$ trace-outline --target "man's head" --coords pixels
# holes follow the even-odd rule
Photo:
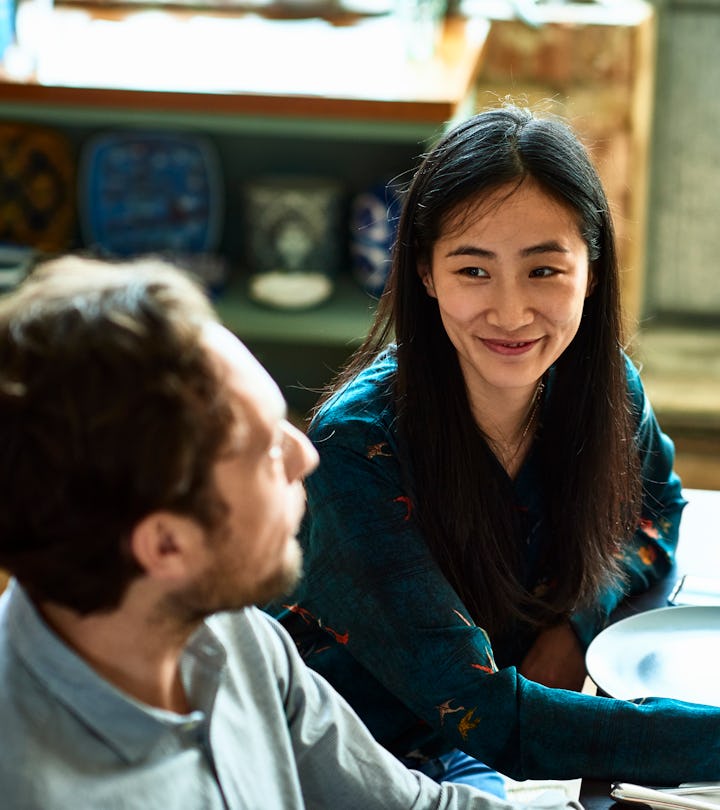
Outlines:
[[[267,599],[290,577],[300,563],[293,535],[302,512],[301,478],[317,461],[309,442],[286,422],[282,397],[270,378],[236,338],[219,326],[204,294],[185,275],[162,263],[143,261],[120,266],[70,256],[41,266],[19,289],[0,300],[0,486],[4,503],[0,515],[0,565],[15,574],[35,599],[55,602],[85,613],[117,607],[130,583],[145,574],[156,578],[194,615]]]

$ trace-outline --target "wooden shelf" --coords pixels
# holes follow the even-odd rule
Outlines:
[[[315,119],[347,125],[382,123],[428,132],[461,114],[472,93],[489,24],[481,19],[452,18],[444,23],[434,56],[427,60],[413,60],[402,48],[409,34],[394,14],[360,19],[338,27],[323,19],[290,20],[267,19],[254,14],[228,14],[152,9],[103,11],[80,6],[56,6],[53,10],[18,23],[19,52],[23,52],[23,40],[31,40],[38,55],[32,74],[21,75],[28,62],[10,56],[0,77],[0,106],[45,107],[56,105],[91,110],[94,115],[129,109],[136,113],[242,117],[252,119],[278,118],[287,124]]]
[[[443,22],[432,58],[413,59],[409,51],[415,31],[393,14],[360,17],[340,24],[324,19],[269,19],[256,14],[170,9],[103,9],[72,3],[21,17],[43,0],[23,0],[18,13],[18,46],[0,68],[0,119],[34,122],[66,130],[77,147],[100,126],[127,126],[200,131],[216,139],[226,183],[226,223],[221,250],[232,262],[240,261],[242,237],[232,223],[239,221],[243,206],[239,191],[245,178],[255,173],[296,171],[325,173],[344,181],[349,193],[411,169],[418,154],[451,123],[473,111],[476,84],[490,23],[484,19],[456,17]],[[235,279],[215,303],[221,319],[249,344],[262,344],[263,359],[301,411],[310,405],[310,393],[300,394],[295,384],[322,385],[331,370],[361,342],[371,325],[375,303],[346,273],[339,275],[332,299],[314,308],[298,312],[273,310],[250,302],[242,276]],[[37,55],[31,71],[26,57],[30,53]]]

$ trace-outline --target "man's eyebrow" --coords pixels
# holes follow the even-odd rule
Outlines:
[[[287,402],[283,399],[277,403],[277,407],[272,407],[273,414],[277,419],[279,421],[288,420],[288,407]]]
[[[267,417],[270,422],[270,441],[275,443],[278,433],[281,429],[282,424],[288,421],[289,415],[289,411],[287,403],[284,398],[278,399],[273,397],[271,401],[267,403],[265,412]]]

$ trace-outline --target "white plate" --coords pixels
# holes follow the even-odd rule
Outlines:
[[[600,633],[589,646],[586,657],[588,673],[596,685],[612,697],[627,699],[655,696],[720,706],[720,606],[677,606],[643,612],[617,622]]]

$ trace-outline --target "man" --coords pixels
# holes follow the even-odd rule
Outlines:
[[[71,256],[46,264],[0,303],[0,565],[14,575],[0,603],[0,664],[3,753],[0,759],[0,805],[7,810],[89,808],[198,809],[273,808],[509,808],[507,804],[462,785],[440,785],[405,768],[375,742],[345,702],[322,679],[304,666],[284,630],[253,606],[293,587],[302,562],[295,536],[304,508],[302,479],[318,462],[312,444],[288,422],[280,391],[244,346],[218,323],[203,293],[181,272],[152,262],[115,265]]]

